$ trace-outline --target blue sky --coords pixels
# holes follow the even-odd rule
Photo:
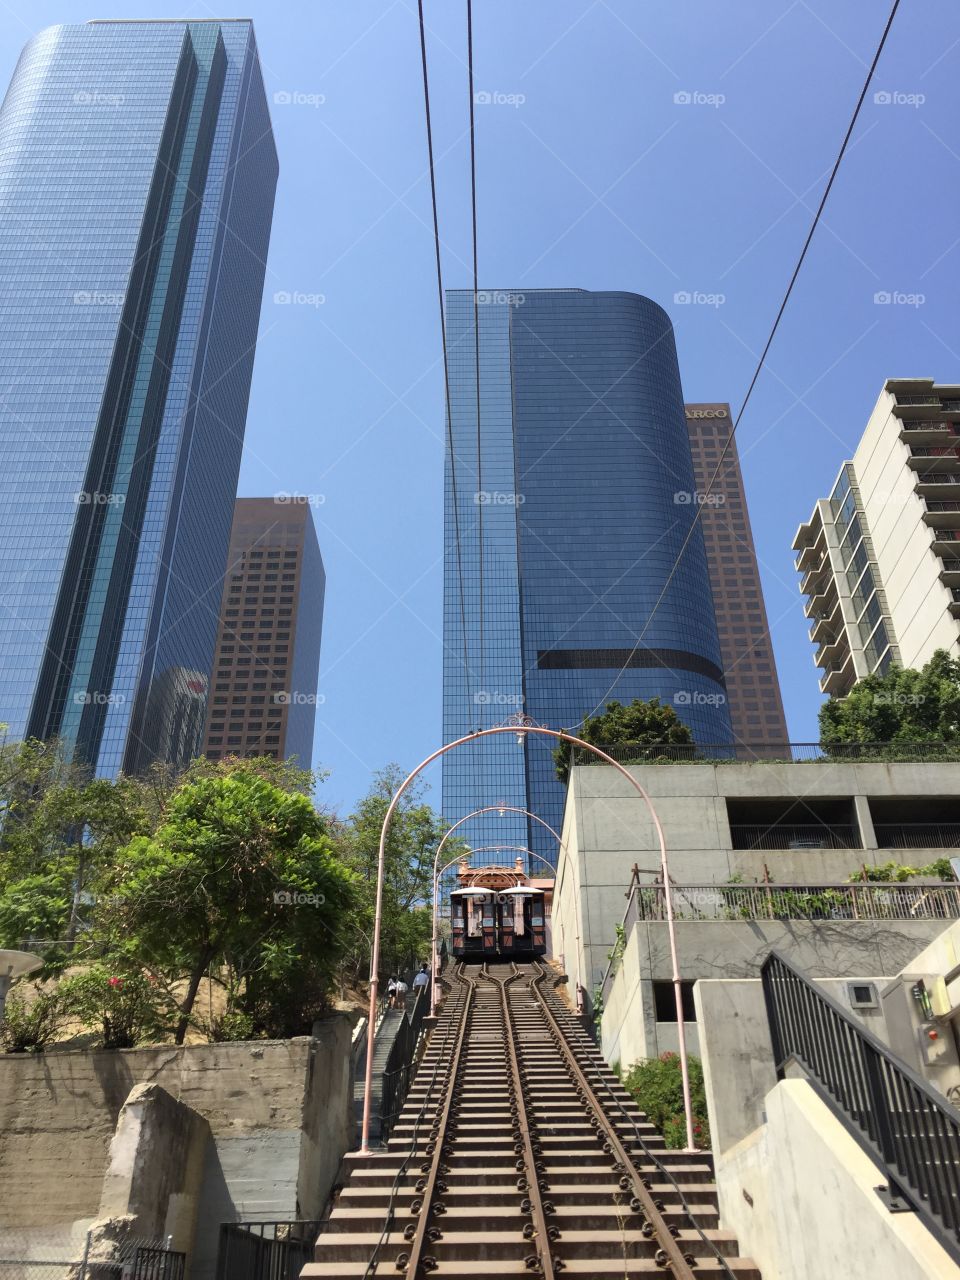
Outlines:
[[[415,0],[246,1],[241,11],[255,21],[281,166],[240,492],[251,495],[290,491],[322,496],[314,508],[328,579],[315,758],[331,772],[322,799],[344,811],[366,790],[371,772],[394,760],[411,767],[439,744],[440,731],[443,392]],[[475,87],[492,100],[477,107],[481,285],[635,290],[662,302],[674,319],[686,399],[740,403],[847,123],[889,6],[852,0],[475,0]],[[813,739],[820,695],[790,551],[793,534],[851,452],[886,376],[924,376],[960,382],[958,174],[960,170],[960,11],[947,0],[904,0],[872,88],[893,101],[868,102],[759,386],[737,433],[791,737]],[[426,0],[446,285],[470,285],[465,2]],[[182,0],[113,4],[101,10],[67,0],[1,1],[0,78],[6,83],[24,40],[47,24],[102,18],[233,16]],[[682,291],[723,296],[720,304],[674,305]],[[912,303],[876,304],[876,293],[921,295]]]

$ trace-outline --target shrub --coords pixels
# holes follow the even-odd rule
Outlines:
[[[106,1049],[130,1048],[140,1043],[166,1038],[171,1032],[173,1016],[169,1001],[149,974],[125,967],[113,972],[102,966],[93,966],[89,970],[65,979],[60,989],[65,1009],[88,1028],[99,1033],[100,1046]]]
[[[683,1148],[686,1144],[686,1129],[683,1105],[682,1076],[679,1055],[667,1051],[658,1058],[640,1062],[634,1065],[624,1079],[624,1085],[633,1096],[639,1107],[662,1133],[669,1148]],[[701,1059],[690,1055],[688,1061],[694,1122],[694,1137],[698,1147],[709,1148],[710,1137]]]
[[[3,1021],[0,1025],[0,1046],[7,1053],[41,1052],[50,1044],[56,1041],[67,1017],[62,998],[58,991],[46,991],[34,984],[34,997],[29,1001],[25,999],[22,988],[15,988],[7,998]]]
[[[210,1040],[215,1043],[224,1042],[249,1040],[254,1038],[254,1027],[253,1018],[245,1012],[236,1008],[228,1008],[222,1015],[214,1017],[211,1022],[208,1031]]]

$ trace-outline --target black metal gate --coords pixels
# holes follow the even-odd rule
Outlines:
[[[297,1221],[251,1221],[221,1224],[217,1264],[217,1280],[297,1280],[304,1265],[313,1259],[315,1242],[320,1229],[319,1222]]]
[[[135,1252],[131,1280],[183,1280],[185,1272],[185,1254],[171,1251],[158,1247],[138,1246]]]

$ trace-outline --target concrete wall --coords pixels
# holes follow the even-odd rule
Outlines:
[[[883,1180],[880,1171],[805,1081],[789,1080],[779,1083],[765,1098],[766,1123],[718,1159],[716,1172],[722,1225],[736,1234],[742,1252],[755,1258],[765,1280],[952,1280],[960,1276],[959,1269],[913,1213],[890,1214],[874,1190]]]
[[[206,1151],[211,1135],[207,1121],[154,1083],[134,1086],[119,1115],[116,1129],[109,1150],[109,1162],[102,1185],[98,1219],[128,1219],[131,1233],[142,1239],[159,1240],[170,1238],[173,1250],[190,1253],[193,1247]]]
[[[777,1084],[767,1015],[760,979],[699,981],[694,990],[706,1096],[714,1153],[722,1154],[763,1124],[765,1095]],[[882,1010],[853,1010],[850,1000],[850,980],[821,980],[817,984],[875,1035],[887,1044]],[[878,993],[889,979],[882,977],[858,977],[858,983],[872,983]]]
[[[352,1092],[349,1021],[339,1016],[318,1024],[315,1036],[292,1040],[149,1048],[108,1052],[66,1051],[34,1056],[2,1055],[0,1063],[0,1232],[23,1232],[35,1228],[66,1234],[75,1223],[88,1222],[99,1214],[115,1129],[122,1108],[135,1084],[154,1083],[208,1121],[212,1139],[206,1146],[199,1210],[202,1237],[197,1243],[193,1280],[205,1280],[212,1272],[218,1222],[251,1217],[278,1219],[320,1216],[344,1152],[353,1145]]]
[[[707,921],[677,921],[676,932],[680,976],[683,981],[754,978],[771,950],[776,949],[813,979],[853,979],[869,973],[894,974],[911,962],[917,951],[942,929],[943,921]],[[621,962],[607,990],[601,1021],[601,1044],[606,1060],[628,1066],[642,1058],[651,1058],[679,1047],[676,1022],[656,1022],[653,983],[672,980],[672,965],[667,928],[664,922],[638,922],[630,932]],[[688,1051],[698,1054],[701,1041],[696,1023],[686,1023]],[[846,1004],[847,981],[839,981],[840,1000]]]
[[[753,764],[693,764],[637,766],[630,770],[651,796],[664,827],[672,876],[679,885],[726,883],[736,874],[748,881],[762,879],[764,862],[778,885],[844,883],[864,863],[908,860],[921,864],[950,851],[878,849],[866,801],[870,797],[955,797],[960,791],[960,764],[834,764],[822,762],[783,764],[760,762]],[[554,902],[554,954],[563,953],[568,974],[590,992],[602,978],[626,904],[625,892],[635,863],[648,883],[659,870],[659,853],[654,828],[642,799],[619,773],[606,765],[573,768],[562,831],[567,858],[561,859]],[[733,851],[726,807],[727,798],[786,798],[852,799],[859,816],[864,849]],[[933,938],[930,933],[913,938],[911,955]],[[864,962],[860,968],[895,970],[901,966]]]

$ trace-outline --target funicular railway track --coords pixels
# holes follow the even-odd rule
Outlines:
[[[316,1259],[302,1273],[304,1277],[435,1276],[458,1280],[480,1277],[577,1275],[601,1278],[652,1275],[760,1280],[754,1263],[738,1257],[734,1238],[719,1230],[709,1154],[669,1151],[601,1058],[582,1028],[552,990],[550,971],[538,963],[458,967],[404,1108],[385,1151],[348,1156],[349,1180],[317,1244]]]

